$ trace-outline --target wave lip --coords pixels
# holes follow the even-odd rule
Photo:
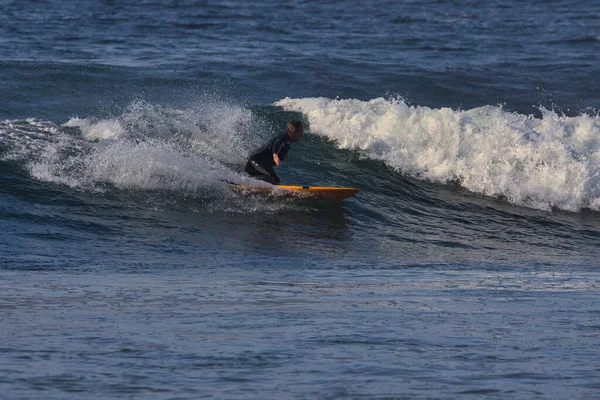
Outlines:
[[[305,98],[301,99],[285,98],[273,104],[287,111],[303,112],[307,117],[312,132],[323,135],[336,142],[339,148],[360,150],[366,157],[383,161],[392,169],[419,178],[441,183],[455,182],[473,192],[505,199],[514,204],[547,210],[554,207],[570,211],[578,211],[584,208],[600,210],[600,117],[583,114],[575,117],[567,117],[542,108],[542,119],[507,111],[498,106],[485,106],[465,111],[446,108],[434,109],[422,106],[410,106],[400,99],[377,98],[367,101],[351,99]]]

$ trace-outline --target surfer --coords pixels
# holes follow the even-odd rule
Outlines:
[[[256,179],[268,182],[277,185],[281,181],[273,169],[275,165],[279,166],[289,151],[290,143],[294,143],[299,141],[303,134],[303,126],[301,121],[295,120],[290,120],[286,126],[284,134],[274,137],[265,143],[250,156],[245,167],[245,171],[251,176]]]

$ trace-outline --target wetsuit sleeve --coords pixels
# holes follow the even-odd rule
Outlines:
[[[289,146],[285,140],[279,139],[274,143],[273,148],[273,153],[277,155],[280,160],[283,160],[287,154],[288,150],[289,150]]]

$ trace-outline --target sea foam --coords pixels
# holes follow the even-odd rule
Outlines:
[[[542,119],[507,111],[498,106],[486,106],[465,111],[446,108],[437,109],[421,106],[410,106],[401,100],[378,98],[367,101],[352,99],[308,98],[298,99],[286,98],[273,104],[287,111],[302,112],[308,118],[311,132],[325,136],[335,142],[339,148],[359,150],[364,156],[385,162],[390,168],[415,177],[441,183],[456,182],[468,190],[485,195],[504,198],[515,204],[544,209],[558,208],[575,212],[583,208],[600,209],[600,117],[583,114],[575,117],[568,117],[542,108]]]
[[[103,190],[108,185],[122,189],[161,190],[171,190],[186,194],[195,194],[207,189],[223,189],[225,181],[258,183],[238,172],[250,150],[262,140],[255,132],[269,132],[269,127],[245,107],[214,101],[204,103],[193,108],[183,110],[161,107],[141,101],[133,102],[121,115],[104,119],[94,118],[73,118],[61,126],[48,121],[40,121],[33,119],[21,121],[4,121],[0,126],[0,130],[5,146],[3,158],[24,162],[33,177],[40,180],[88,190]]]

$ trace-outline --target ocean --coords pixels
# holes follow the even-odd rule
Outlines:
[[[600,3],[580,1],[489,1],[417,0],[368,2],[352,0],[292,1],[31,1],[3,0],[0,11],[0,399],[456,399],[600,398]],[[282,133],[287,120],[301,119],[306,130],[277,171],[283,184],[357,187],[360,193],[340,203],[285,196],[244,196],[230,190],[227,182],[258,183],[242,172],[248,156],[268,138]]]

